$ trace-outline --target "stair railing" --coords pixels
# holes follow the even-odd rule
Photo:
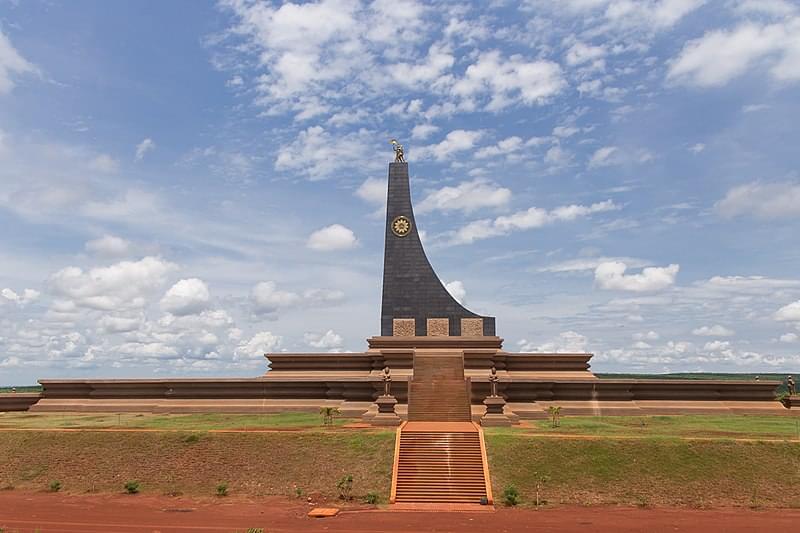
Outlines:
[[[404,420],[396,431],[396,439],[393,463],[392,478],[389,503],[393,505],[396,501],[397,486],[399,471],[400,448],[401,442],[402,430],[408,422]]]

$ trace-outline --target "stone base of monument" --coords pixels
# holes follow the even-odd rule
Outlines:
[[[785,407],[789,409],[800,409],[800,395],[794,395],[790,396],[787,396],[783,398],[782,402]]]
[[[482,402],[486,407],[486,413],[481,417],[480,422],[481,426],[488,427],[496,427],[509,426],[519,423],[519,417],[510,413],[505,413],[506,400],[500,396],[489,396]]]
[[[394,410],[398,400],[393,396],[389,395],[382,395],[377,398],[376,403],[379,411],[370,419],[370,424],[377,426],[398,426],[403,422]]]

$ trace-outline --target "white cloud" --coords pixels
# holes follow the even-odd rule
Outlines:
[[[762,276],[715,276],[697,285],[703,288],[716,291],[735,293],[762,294],[762,295],[773,294],[775,291],[783,289],[795,289],[800,288],[800,281],[796,280],[767,278]]]
[[[572,330],[559,333],[558,337],[550,341],[540,344],[523,339],[518,342],[520,352],[560,353],[585,353],[588,345],[588,338]]]
[[[445,284],[445,288],[456,301],[463,305],[465,301],[466,295],[466,290],[463,284],[460,280],[455,280]]]
[[[109,334],[126,333],[136,331],[140,329],[143,323],[143,316],[131,317],[115,316],[106,314],[102,316],[98,322],[98,327],[105,333]]]
[[[512,136],[499,141],[496,145],[488,146],[481,148],[475,152],[475,159],[483,159],[501,155],[508,156],[515,154],[528,147],[538,145],[544,143],[544,138],[538,137],[534,137],[525,142],[521,137],[516,136]]]
[[[527,210],[517,212],[510,215],[500,216],[494,219],[483,219],[472,222],[457,230],[451,242],[453,244],[465,244],[499,235],[505,235],[514,231],[538,228],[550,224],[561,221],[570,221],[596,213],[617,210],[621,208],[609,200],[587,206],[581,205],[572,205],[559,207],[549,211],[538,207],[532,207]]]
[[[717,352],[724,351],[730,349],[730,342],[726,341],[715,340],[705,343],[703,350],[710,352]]]
[[[699,336],[704,336],[725,337],[734,335],[735,333],[733,330],[717,324],[712,326],[704,326],[697,328],[692,331],[693,334]]]
[[[368,202],[375,204],[385,204],[387,197],[387,182],[385,179],[371,178],[367,178],[358,188],[355,193],[358,197]]]
[[[344,293],[338,290],[324,289],[308,289],[302,292],[303,305],[314,306],[326,305],[342,301],[344,298]]]
[[[305,343],[312,347],[322,349],[337,349],[342,347],[344,343],[343,338],[332,330],[329,330],[323,334],[313,333],[305,333],[303,337]]]
[[[421,213],[433,211],[445,211],[458,210],[469,212],[486,207],[500,207],[506,205],[511,200],[511,191],[506,188],[497,186],[482,179],[477,179],[467,182],[463,182],[456,186],[447,186],[432,192],[420,202],[417,210]]]
[[[776,312],[774,316],[776,320],[781,321],[791,321],[800,322],[800,300],[794,302],[782,307]]]
[[[667,0],[640,2],[623,0],[610,2],[604,14],[607,18],[620,24],[639,26],[647,26],[653,29],[666,29],[671,27],[684,17],[704,4],[706,0]]]
[[[671,63],[667,77],[671,82],[701,87],[714,87],[721,86],[751,70],[757,68],[760,61],[769,66],[769,73],[775,79],[781,81],[800,81],[800,44],[796,38],[800,28],[800,16],[774,24],[762,25],[750,22],[743,24],[732,30],[715,30],[707,32],[703,37],[688,42],[678,57]]]
[[[319,251],[331,251],[352,249],[357,246],[358,242],[352,230],[340,224],[333,224],[313,232],[310,236],[307,242],[307,246],[311,249]]]
[[[412,139],[425,140],[433,134],[437,132],[440,128],[434,125],[430,124],[420,124],[415,126],[412,130]]]
[[[616,160],[612,156],[618,152],[618,148],[614,146],[608,146],[597,149],[591,157],[589,163],[589,167],[592,168],[606,166],[614,164]]]
[[[324,179],[336,174],[344,169],[357,167],[361,170],[368,166],[375,167],[375,157],[365,157],[365,147],[371,140],[372,134],[363,129],[344,135],[339,134],[333,135],[320,126],[312,126],[304,130],[300,131],[296,138],[288,144],[282,145],[278,150],[274,165],[276,170],[290,170],[302,172],[312,181]]]
[[[4,367],[8,368],[15,367],[20,367],[23,365],[22,361],[19,357],[15,356],[10,356],[0,360],[0,367]]]
[[[156,257],[149,256],[135,262],[124,261],[105,267],[95,268],[85,271],[77,267],[67,267],[55,273],[50,279],[50,283],[55,293],[74,302],[78,306],[107,311],[145,307],[149,293],[163,285],[166,275],[178,267],[174,264]]]
[[[789,332],[784,334],[780,336],[779,341],[785,343],[791,343],[798,342],[799,339],[800,341],[800,337],[796,334],[792,332]]]
[[[552,132],[553,136],[563,139],[568,138],[580,132],[581,130],[580,128],[570,125],[560,125],[553,128]]]
[[[253,289],[251,296],[254,302],[256,311],[261,312],[270,313],[282,308],[291,307],[296,305],[301,301],[301,297],[297,293],[286,291],[278,290],[275,282],[271,281],[259,282]]]
[[[787,182],[783,183],[764,184],[757,182],[747,184],[735,187],[729,191],[724,198],[715,204],[715,208],[722,216],[731,217],[742,215],[751,215],[765,219],[800,217],[800,184]]]
[[[642,332],[633,334],[632,337],[633,340],[642,341],[646,340],[653,341],[660,339],[660,335],[654,331],[649,331],[645,333]]]
[[[266,354],[273,351],[281,345],[283,338],[268,331],[263,331],[256,334],[246,342],[241,343],[234,351],[234,356],[260,360]]]
[[[88,241],[85,245],[86,251],[95,254],[103,256],[120,256],[128,254],[131,248],[131,243],[123,238],[110,235],[103,235],[102,237]]]
[[[769,108],[772,106],[765,104],[750,104],[742,107],[742,113],[751,113],[764,110]]]
[[[628,257],[587,257],[568,260],[553,264],[537,269],[538,272],[549,272],[554,273],[587,271],[596,269],[599,264],[610,262],[624,262],[626,266],[635,268],[648,266],[651,262],[640,259]]]
[[[89,161],[89,168],[96,171],[104,173],[113,173],[117,171],[119,167],[119,163],[109,155],[105,154],[100,154]]]
[[[20,55],[18,51],[14,48],[9,39],[1,30],[0,33],[0,94],[4,94],[8,93],[13,89],[14,85],[12,78],[12,74],[29,74],[36,73],[39,71],[35,67]]]
[[[165,294],[160,303],[161,309],[176,316],[181,316],[200,313],[208,307],[210,295],[207,285],[202,280],[195,278],[178,280]]]
[[[341,291],[335,290],[314,288],[305,290],[302,294],[278,289],[277,284],[273,281],[264,281],[255,285],[250,295],[253,305],[253,310],[257,313],[271,314],[279,310],[303,306],[304,307],[329,305],[344,300],[344,295]]]
[[[736,9],[740,14],[747,15],[752,13],[759,14],[764,14],[776,16],[783,16],[791,14],[798,10],[798,6],[792,4],[788,1],[784,0],[739,0],[736,5]]]
[[[666,267],[645,267],[640,274],[624,274],[628,266],[624,263],[615,261],[600,264],[595,270],[595,281],[599,288],[609,290],[617,290],[643,292],[660,290],[673,285],[680,267],[676,264],[672,264]]]
[[[414,157],[421,159],[434,158],[439,161],[446,160],[462,152],[472,149],[480,138],[484,135],[482,131],[469,131],[460,129],[449,132],[445,138],[440,143],[421,147],[414,152]]]
[[[543,9],[553,10],[562,15],[568,14],[573,15],[577,14],[587,18],[593,12],[602,11],[599,30],[616,34],[627,30],[653,32],[670,28],[684,17],[704,4],[705,0],[565,0],[556,3],[546,0],[527,0],[527,4],[534,10]]]
[[[389,71],[395,83],[399,84],[412,88],[421,88],[436,82],[453,66],[455,59],[448,47],[435,43],[430,46],[426,57],[420,62],[416,62],[412,63],[402,62],[394,64]]]
[[[464,76],[453,84],[452,94],[470,101],[476,98],[487,97],[488,101],[485,108],[489,111],[499,111],[513,104],[533,105],[545,103],[566,87],[560,66],[554,62],[543,60],[526,61],[521,55],[514,55],[505,60],[499,51],[488,51],[480,54],[477,61],[466,69]]]
[[[572,157],[570,153],[559,145],[555,145],[548,149],[545,155],[545,162],[556,167],[561,167],[567,165],[571,161]]]
[[[421,42],[426,34],[425,5],[412,0],[385,1],[377,0],[367,6],[348,0],[322,0],[312,3],[285,3],[279,6],[235,0],[227,0],[220,5],[234,13],[237,23],[229,32],[229,36],[237,41],[233,46],[236,55],[245,54],[256,61],[264,73],[255,78],[256,103],[265,108],[267,114],[295,113],[295,120],[306,120],[315,116],[336,111],[345,94],[361,95],[391,85],[437,84],[454,62],[445,45],[436,42],[423,52],[411,46]],[[241,64],[237,57],[220,56],[217,60],[220,67],[231,67]],[[389,64],[380,63],[379,57],[388,60]]]
[[[27,288],[23,290],[22,295],[9,288],[0,289],[0,297],[17,304],[24,305],[38,299],[41,294],[39,291],[33,289]]]
[[[146,217],[154,218],[161,214],[164,206],[159,196],[147,191],[131,189],[111,198],[91,200],[81,206],[81,215],[91,218],[126,221],[140,220]]]
[[[149,151],[155,149],[156,145],[154,141],[150,138],[146,138],[138,144],[136,148],[135,159],[137,161],[142,160],[145,154]]]
[[[601,58],[606,55],[606,50],[601,46],[596,46],[588,45],[582,42],[575,42],[566,53],[566,61],[568,65],[573,66],[580,65]]]
[[[689,150],[690,151],[695,154],[698,154],[704,150],[706,146],[702,143],[696,143],[696,144],[690,147]]]

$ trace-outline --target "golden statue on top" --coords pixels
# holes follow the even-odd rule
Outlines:
[[[391,139],[390,143],[393,145],[393,149],[395,154],[395,163],[405,162],[404,155],[404,150],[402,145],[395,139]]]

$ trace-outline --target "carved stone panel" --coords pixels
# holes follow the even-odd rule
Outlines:
[[[427,318],[427,336],[449,336],[449,319],[445,318]]]
[[[405,337],[406,336],[415,336],[415,319],[411,318],[402,318],[400,319],[393,319],[393,330],[392,335]]]
[[[484,335],[483,322],[483,318],[461,318],[461,336],[477,337]]]

